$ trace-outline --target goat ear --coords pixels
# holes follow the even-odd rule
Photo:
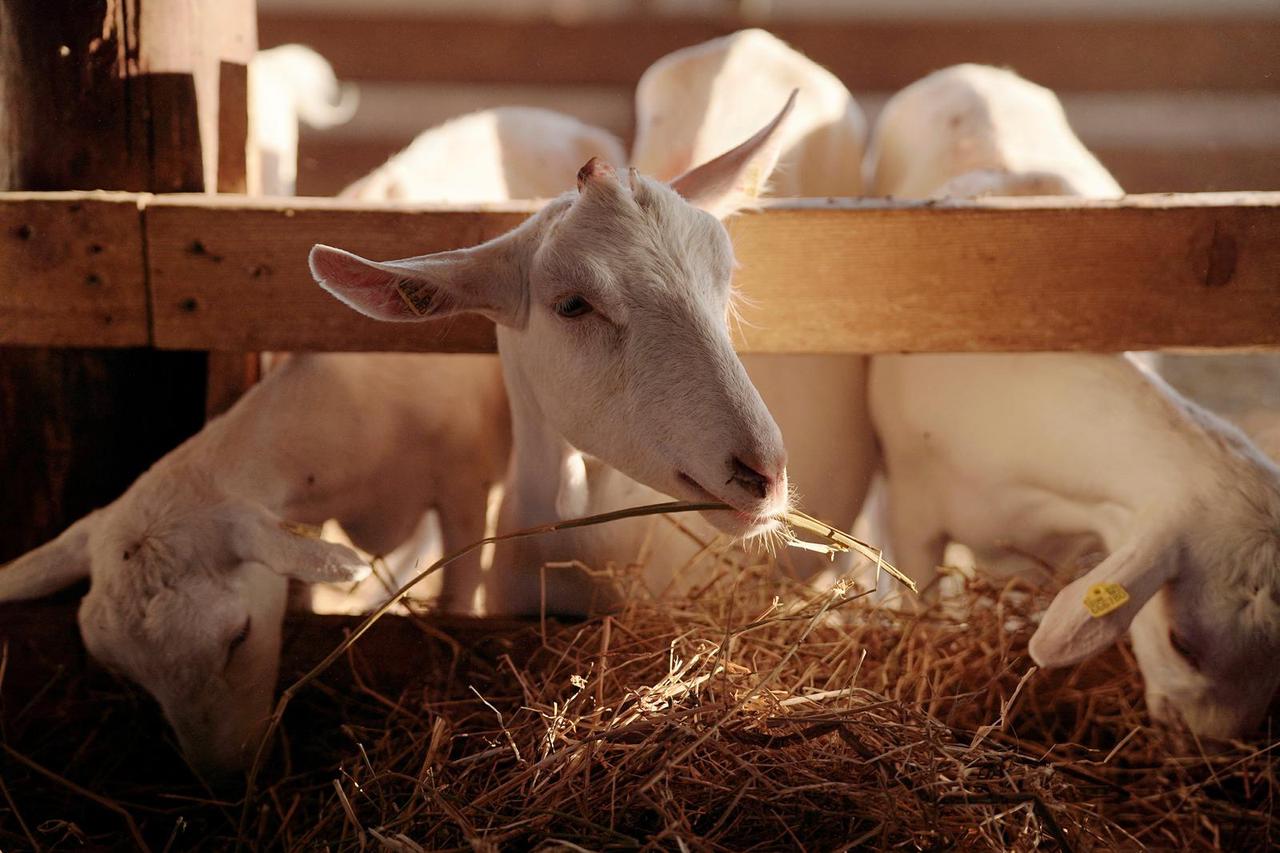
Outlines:
[[[510,327],[519,324],[523,299],[520,271],[524,267],[520,255],[526,244],[517,231],[473,248],[383,262],[370,261],[344,250],[317,244],[308,255],[311,273],[320,286],[362,314],[379,320],[409,322],[440,318],[460,313],[477,313]]]
[[[671,186],[690,203],[722,219],[754,202],[764,191],[781,153],[781,136],[778,131],[795,104],[798,90],[793,90],[785,105],[773,120],[749,139],[727,152],[693,169],[672,181]]]
[[[347,546],[326,541],[309,528],[282,520],[258,506],[238,506],[233,510],[232,525],[233,551],[242,560],[260,563],[279,574],[307,582],[355,582],[367,577],[372,569],[356,552]]]
[[[30,600],[54,593],[89,575],[88,539],[97,516],[91,514],[76,522],[54,540],[18,558],[7,566],[0,569],[0,601]]]
[[[1069,666],[1091,657],[1112,645],[1124,634],[1139,611],[1176,573],[1177,562],[1176,549],[1166,540],[1158,542],[1150,540],[1135,543],[1114,552],[1093,569],[1061,590],[1043,615],[1040,625],[1030,641],[1029,652],[1037,664],[1046,668]]]

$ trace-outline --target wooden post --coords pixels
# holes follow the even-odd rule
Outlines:
[[[244,187],[247,76],[243,71],[256,47],[255,0],[5,0],[0,5],[0,190],[112,189],[163,192],[201,192]],[[0,477],[6,485],[0,505],[0,562],[50,539],[78,516],[115,498],[150,463],[201,426],[204,418],[206,357],[201,353],[164,353],[147,350],[56,350],[9,348],[0,350]],[[47,237],[35,229],[18,227],[0,238],[38,242]],[[84,287],[99,286],[91,274]]]

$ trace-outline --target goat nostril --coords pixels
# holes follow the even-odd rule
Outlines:
[[[736,484],[756,497],[763,500],[767,496],[769,488],[772,482],[771,478],[759,472],[744,462],[739,457],[735,456],[730,459],[731,476],[726,485],[731,483]]]

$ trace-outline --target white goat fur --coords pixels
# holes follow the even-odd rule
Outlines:
[[[255,743],[268,712],[275,684],[288,576],[308,581],[356,581],[369,569],[351,549],[295,532],[288,522],[317,525],[334,517],[362,549],[385,554],[412,536],[427,508],[438,507],[446,548],[483,536],[487,482],[497,482],[506,463],[506,408],[492,360],[468,355],[433,361],[426,373],[423,356],[319,354],[289,358],[224,414],[148,470],[118,500],[77,522],[57,539],[0,570],[0,601],[39,597],[87,575],[91,585],[78,613],[82,635],[92,657],[141,684],[159,701],[192,765],[215,773],[237,768]],[[498,394],[478,398],[474,388],[498,389]],[[231,643],[248,624],[249,629],[238,649]]]
[[[1123,356],[1070,354],[885,356],[873,358],[870,386],[872,414],[887,460],[891,538],[899,565],[919,578],[931,576],[948,540],[968,545],[986,565],[1006,563],[1019,551],[1061,566],[1092,552],[1106,555],[1098,565],[1060,591],[1031,641],[1031,654],[1042,666],[1066,666],[1099,652],[1129,630],[1145,678],[1149,708],[1156,717],[1178,712],[1196,733],[1223,737],[1243,734],[1263,717],[1280,678],[1274,659],[1280,651],[1280,471],[1231,426],[1184,399]],[[914,198],[982,184],[990,194],[1014,194],[1031,185],[1102,197],[1119,191],[1072,134],[1054,95],[1007,72],[978,66],[959,66],[932,74],[891,99],[876,130],[874,184],[878,191]],[[1082,602],[1086,591],[1097,583],[1119,583],[1131,600],[1111,614],[1093,619]]]
[[[619,175],[595,158],[578,171],[578,191],[560,195],[513,232],[478,247],[378,264],[323,245],[311,251],[312,274],[332,294],[370,317],[410,322],[468,311],[494,319],[512,412],[513,452],[499,524],[500,532],[645,502],[665,494],[696,500],[722,500],[735,510],[705,513],[709,522],[736,536],[773,532],[786,501],[785,450],[777,427],[734,354],[727,326],[733,256],[727,233],[717,219],[741,207],[753,176],[767,173],[777,158],[776,131],[786,109],[772,123],[739,147],[679,178],[672,187],[635,174]],[[596,567],[635,560],[656,525],[646,522],[572,531],[498,547],[485,596],[490,612],[537,612],[542,605],[560,612],[583,612],[605,603],[609,592],[575,569],[550,569],[543,587],[539,577],[546,563],[577,560]],[[676,570],[699,548],[666,525],[649,562],[658,573]]]
[[[531,107],[502,107],[461,116],[423,133],[386,163],[345,190],[342,196],[362,200],[397,200],[423,202],[480,203],[509,199],[553,198],[564,190],[564,176],[594,156],[619,164],[624,159],[621,143],[611,134],[566,115]]]
[[[727,148],[747,131],[768,121],[772,105],[798,89],[796,107],[781,138],[781,156],[772,174],[758,174],[756,192],[779,196],[854,196],[862,194],[861,166],[866,124],[854,99],[837,77],[763,30],[749,29],[675,52],[655,62],[643,75],[636,92],[637,129],[632,161],[638,169],[667,179]],[[879,458],[866,406],[866,356],[857,355],[781,355],[751,354],[741,356],[748,373],[779,425],[788,448],[788,479],[799,503],[809,512],[849,530],[860,510]],[[787,549],[778,555],[805,577],[829,565],[819,555]]]
[[[780,197],[855,196],[862,194],[861,159],[867,128],[862,112],[838,78],[764,30],[748,29],[671,53],[648,68],[636,87],[636,132],[631,164],[643,173],[668,181],[750,135],[772,116],[772,111],[792,90],[799,90],[796,108],[779,134],[779,164],[769,173],[752,176],[762,189],[767,180],[772,195]]]
[[[319,130],[344,123],[354,116],[358,99],[354,87],[340,85],[327,61],[313,50],[301,45],[290,44],[258,52],[249,64],[249,136],[255,156],[250,159],[250,187],[266,196],[292,196],[295,192],[297,173],[298,126],[300,121]]]

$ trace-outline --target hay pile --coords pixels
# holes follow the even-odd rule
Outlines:
[[[115,733],[34,725],[7,743],[0,803],[0,850],[54,844],[130,848],[139,836],[156,847],[224,849],[237,843],[265,849],[395,850],[573,848],[722,850],[866,847],[920,849],[1259,849],[1280,837],[1272,740],[1217,748],[1147,724],[1133,660],[1123,648],[1061,674],[1034,672],[1025,651],[1041,596],[1015,583],[970,582],[968,614],[938,606],[913,616],[878,607],[846,582],[820,595],[763,567],[728,573],[676,601],[654,602],[638,592],[622,612],[580,623],[537,622],[452,640],[431,617],[387,617],[433,639],[416,678],[378,679],[364,640],[299,693],[282,720],[280,746],[260,773],[248,804],[182,783],[181,768],[141,771],[130,763],[156,752],[160,729],[137,735],[138,700],[130,694],[107,696],[93,674],[52,687],[74,700],[88,690],[101,718],[115,718]],[[57,781],[30,766],[32,759],[65,775]]]

